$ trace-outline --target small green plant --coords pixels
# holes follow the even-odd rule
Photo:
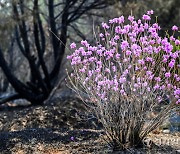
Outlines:
[[[120,149],[126,149],[130,147],[142,147],[144,138],[152,131],[157,128],[168,114],[170,110],[180,103],[180,87],[179,83],[180,79],[180,65],[179,61],[180,49],[179,51],[180,41],[172,36],[169,38],[163,38],[158,35],[158,33],[161,29],[158,23],[150,23],[153,12],[152,10],[142,16],[143,19],[135,20],[134,16],[128,16],[128,24],[125,24],[125,18],[123,16],[109,20],[109,23],[102,23],[103,32],[99,34],[96,46],[91,46],[86,40],[81,42],[81,47],[77,48],[77,44],[73,43],[69,46],[75,51],[67,57],[71,62],[74,71],[69,77],[71,88],[81,96],[82,93],[87,94],[92,103],[87,103],[103,125],[107,137],[106,140],[111,147],[115,150]],[[171,102],[161,110],[156,117],[152,119],[148,119],[148,115],[157,107],[168,100]],[[173,26],[172,29],[174,32],[178,30],[178,26]]]

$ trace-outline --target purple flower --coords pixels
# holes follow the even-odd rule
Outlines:
[[[136,71],[140,69],[139,68],[137,65],[135,68]]]
[[[91,77],[93,73],[91,72],[93,71],[88,71],[88,76]]]
[[[150,92],[151,90],[151,88],[149,87],[147,87],[147,91]]]
[[[164,46],[168,43],[168,39],[166,38],[165,38],[161,40],[162,45],[164,45]]]
[[[143,25],[141,25],[138,30],[138,32],[144,32],[144,28],[145,29]]]
[[[180,77],[177,77],[176,80],[177,81],[179,82],[180,81]]]
[[[163,85],[159,88],[162,90],[164,90],[166,86],[164,85]]]
[[[139,59],[141,60],[138,60],[138,63],[142,65],[146,64],[145,63],[143,59]]]
[[[100,37],[104,37],[104,34],[102,33],[99,34]]]
[[[179,88],[174,91],[174,95],[180,95],[180,88]]]
[[[161,88],[160,87],[157,83],[154,87],[154,90]]]
[[[118,19],[118,22],[119,24],[124,23],[124,16],[120,16]]]
[[[153,34],[154,33],[156,33],[156,28],[150,27],[148,31]]]
[[[146,61],[151,62],[154,60],[150,57],[146,57]]]
[[[145,15],[145,13],[142,18],[144,20],[151,20],[151,17],[149,15]]]
[[[112,20],[111,18],[109,21],[110,24],[113,24],[114,22],[113,18]]]
[[[167,88],[171,89],[170,88],[173,86],[171,84],[167,84]]]
[[[92,51],[88,51],[87,54],[87,55],[91,56],[89,55],[92,55]]]
[[[69,60],[71,60],[72,59],[72,55],[68,55],[67,58]]]
[[[75,42],[71,43],[70,47],[71,49],[76,48],[76,44],[74,43]]]
[[[140,18],[139,20],[138,18],[138,24],[141,24],[142,23]]]
[[[116,66],[112,66],[113,73],[114,72],[116,72],[117,68],[116,70]]]
[[[153,79],[154,75],[150,75],[148,79],[151,80]]]
[[[123,95],[125,95],[125,91],[122,89],[121,88],[120,93]]]
[[[113,40],[108,42],[113,46],[116,46],[118,44]]]
[[[85,56],[86,54],[86,53],[83,47],[81,47],[77,50],[79,50],[79,53],[80,51],[82,55]],[[76,50],[75,52],[77,52]]]
[[[175,61],[173,58],[168,65],[170,68],[174,67]]]
[[[70,138],[71,141],[74,141],[74,137],[72,135]]]
[[[127,68],[123,73],[124,76],[128,74],[129,72]]]
[[[145,66],[142,68],[145,70],[147,70],[147,67]]]
[[[105,34],[106,36],[110,36],[110,33],[106,32]]]
[[[116,26],[115,28],[115,32],[118,34],[122,33],[121,32],[121,27],[120,26]]]
[[[89,45],[87,41],[86,40],[82,40],[81,43],[83,46],[88,47]]]
[[[118,91],[119,90],[118,87],[114,87],[114,89],[113,87],[114,91]]]
[[[162,102],[162,97],[160,96],[157,98],[158,102]]]
[[[153,26],[153,28],[157,28],[155,29],[159,30],[162,28],[157,24],[159,23],[154,23]]]
[[[176,40],[173,35],[172,37],[171,35],[170,39],[171,41],[175,41]]]
[[[135,88],[138,88],[139,86],[136,82],[134,85]]]
[[[103,51],[100,49],[98,51],[97,49],[97,54],[101,56],[102,56]]]
[[[108,68],[106,68],[105,71],[106,72],[110,73],[110,69]]]
[[[138,45],[137,44],[133,44],[131,47],[132,50],[134,50],[138,49]]]
[[[120,37],[117,35],[115,35],[114,40],[119,40]]]
[[[87,76],[85,79],[85,81],[86,83],[89,79]]]
[[[136,38],[132,37],[130,37],[131,42],[134,42],[132,43],[136,42]]]
[[[180,45],[180,40],[176,39],[175,42],[176,45]]]
[[[171,75],[170,72],[166,72],[168,73],[165,73],[165,76],[166,78],[170,78]]]
[[[161,61],[164,63],[168,62],[167,61],[167,59],[165,58]]]
[[[151,71],[147,71],[146,74],[146,75],[150,76],[148,75],[152,75],[152,72]]]
[[[85,72],[85,68],[81,68],[83,69],[79,69],[79,73],[80,72],[84,73]]]
[[[134,16],[130,16],[129,15],[128,20],[132,22],[134,20]]]
[[[120,58],[120,54],[118,52],[116,55],[116,59],[119,59]]]
[[[104,23],[103,21],[102,26],[104,29],[109,29],[109,25],[108,27],[107,23]]]
[[[145,87],[149,84],[146,82],[144,82],[143,85]]]
[[[125,77],[121,77],[119,80],[120,83],[125,83],[126,82],[126,78]]]
[[[131,55],[132,52],[129,50],[127,50],[126,53],[126,55]]]
[[[158,82],[162,81],[161,80],[161,78],[159,77],[155,77],[155,80]]]
[[[169,53],[173,50],[173,46],[169,43],[168,42],[165,46],[164,50],[168,53]]]
[[[176,57],[177,59],[179,55],[177,51],[175,52],[170,54],[172,58],[176,59]]]
[[[178,31],[178,28],[175,24],[172,28],[173,31]]]
[[[151,15],[155,13],[153,12],[155,11],[151,10],[146,12],[148,13],[146,14]]]
[[[176,102],[177,105],[180,104],[180,100],[179,98]]]
[[[163,55],[163,58],[169,59],[170,56],[168,55]]]
[[[97,61],[97,62],[98,65],[102,65],[102,62],[101,61]]]
[[[127,61],[130,59],[125,58],[124,60],[123,58],[123,63],[129,62]]]

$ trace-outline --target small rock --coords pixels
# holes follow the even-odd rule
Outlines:
[[[180,150],[175,150],[179,153],[180,153]]]
[[[162,131],[163,133],[168,134],[170,133],[170,130],[168,129],[166,129]]]

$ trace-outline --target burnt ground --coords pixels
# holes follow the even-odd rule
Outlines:
[[[52,102],[42,106],[19,107],[0,107],[0,153],[5,154],[73,154],[81,154],[92,153],[97,154],[112,153],[116,154],[120,153],[153,153],[151,154],[157,153],[161,154],[168,153],[178,153],[177,149],[180,149],[180,134],[164,134],[160,132],[156,132],[156,134],[150,134],[148,140],[149,140],[148,144],[146,148],[140,149],[129,149],[125,152],[125,151],[112,152],[111,150],[102,138],[104,135],[101,124],[91,115],[87,112],[83,104],[79,99],[72,99],[60,100],[55,100],[52,104]]]

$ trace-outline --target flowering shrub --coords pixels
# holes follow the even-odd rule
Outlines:
[[[103,32],[97,37],[97,46],[91,46],[86,40],[81,41],[81,45],[78,49],[77,44],[73,43],[69,47],[75,51],[66,58],[70,60],[74,71],[69,77],[72,88],[79,94],[84,93],[88,94],[91,101],[91,108],[96,114],[98,119],[102,122],[107,136],[106,140],[114,149],[119,148],[123,149],[132,146],[140,146],[148,133],[157,128],[170,110],[172,108],[180,103],[180,57],[180,41],[172,36],[168,36],[163,38],[158,35],[158,33],[161,29],[158,23],[151,23],[151,18],[153,11],[151,10],[142,16],[143,19],[135,20],[134,16],[129,16],[125,25],[125,18],[123,16],[109,20],[109,23],[102,23]],[[170,103],[163,108],[156,118],[152,119],[147,123],[148,114],[157,106],[161,103],[167,102],[170,99]],[[178,26],[173,26],[172,29],[173,33],[178,30]]]

